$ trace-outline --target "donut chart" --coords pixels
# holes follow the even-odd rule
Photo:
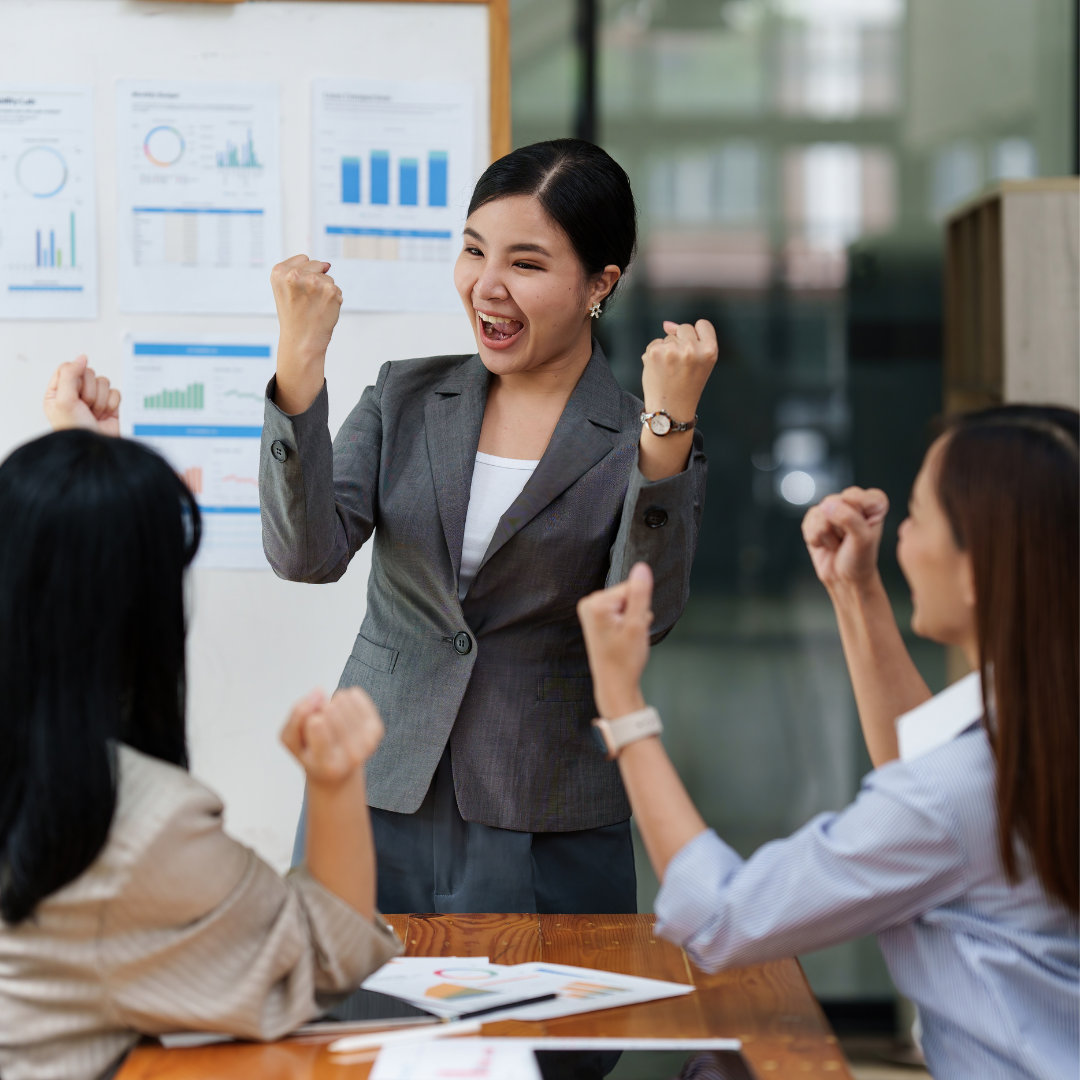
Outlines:
[[[20,186],[29,194],[36,198],[50,198],[62,191],[68,181],[68,168],[66,160],[59,150],[47,145],[36,145],[28,148],[18,158],[15,168],[16,178]]]
[[[184,154],[185,141],[180,131],[171,125],[158,125],[150,130],[145,137],[143,147],[145,155],[152,164],[161,167],[168,167],[176,164]]]

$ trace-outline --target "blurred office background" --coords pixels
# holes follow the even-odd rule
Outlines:
[[[904,627],[909,596],[895,564],[895,533],[942,397],[942,224],[946,213],[996,179],[1067,175],[1076,172],[1077,70],[1075,0],[511,0],[514,145],[576,133],[600,142],[628,171],[640,206],[639,255],[619,298],[596,330],[622,383],[640,393],[640,354],[665,319],[714,321],[721,353],[699,413],[711,470],[690,606],[678,627],[653,655],[646,692],[667,720],[665,741],[705,817],[743,854],[852,798],[868,765],[830,607],[805,554],[798,525],[807,505],[850,483],[885,488],[892,503],[881,561]],[[866,940],[802,958],[812,985],[836,1022],[890,1023],[896,997],[874,941]],[[945,685],[942,651],[908,636],[910,648],[933,690]],[[639,850],[640,905],[650,911],[657,883]]]

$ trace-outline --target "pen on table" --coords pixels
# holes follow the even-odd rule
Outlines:
[[[327,1048],[330,1053],[350,1052],[370,1049],[387,1044],[473,1034],[480,1031],[482,1025],[480,1021],[468,1020],[460,1020],[435,1023],[416,1027],[344,1037],[331,1043]]]
[[[495,1012],[513,1009],[551,1000],[556,999],[559,995],[555,991],[512,1002],[506,1002],[475,1010],[470,1010],[467,1014],[463,1014],[462,1018],[471,1018],[476,1016],[490,1014]]]

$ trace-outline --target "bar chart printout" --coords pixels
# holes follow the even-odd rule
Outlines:
[[[270,267],[282,257],[278,87],[269,84],[249,83],[221,84],[153,81],[121,81],[117,88],[120,309],[133,312],[272,313],[274,304],[266,282]]]
[[[182,341],[128,339],[125,363],[125,432],[151,445],[165,457],[195,495],[202,513],[202,540],[195,565],[216,568],[267,568],[262,550],[258,495],[258,467],[265,387],[274,369],[274,350],[270,341],[189,337]]]
[[[97,314],[97,299],[94,172],[92,133],[92,96],[89,88],[56,86],[44,87],[0,84],[0,318],[94,318]]]
[[[435,84],[336,79],[317,81],[313,88],[313,234],[317,257],[333,262],[335,279],[342,288],[346,310],[457,311],[459,302],[452,285],[453,264],[457,256],[468,197],[477,171],[472,91],[466,84]]]

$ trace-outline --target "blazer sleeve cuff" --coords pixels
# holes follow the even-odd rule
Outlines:
[[[276,375],[271,377],[266,388],[264,407],[264,435],[286,441],[287,449],[298,451],[304,443],[311,443],[315,436],[328,432],[329,416],[328,391],[325,379],[315,399],[307,409],[297,414],[287,414],[273,400],[276,389]]]

